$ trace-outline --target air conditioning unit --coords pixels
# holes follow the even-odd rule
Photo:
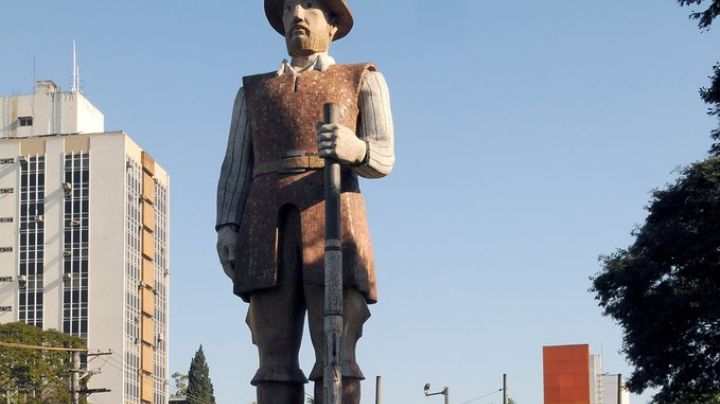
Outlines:
[[[81,220],[79,219],[73,219],[72,221],[71,219],[70,225],[74,227],[77,226],[81,224]]]
[[[18,278],[18,285],[20,288],[24,288],[25,287],[27,283],[27,279],[26,275],[19,275]]]
[[[62,187],[65,193],[68,194],[71,192],[72,192],[73,186],[71,182],[67,181],[62,184]]]
[[[71,250],[64,250],[63,253],[64,257],[71,257],[72,255],[72,254]]]
[[[39,223],[45,222],[44,221],[44,215],[36,215],[34,218],[34,220]]]
[[[158,341],[163,341],[164,339],[164,334],[162,333],[158,333],[157,337]]]

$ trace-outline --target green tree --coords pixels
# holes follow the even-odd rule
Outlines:
[[[30,404],[37,404],[53,402],[69,402],[70,397],[68,389],[72,366],[72,356],[70,352],[62,352],[23,348],[1,345],[0,351],[0,397],[14,397],[15,402],[20,402]],[[0,325],[0,342],[33,346],[43,346],[61,348],[84,348],[84,343],[81,339],[52,330],[44,331],[40,328],[20,323],[9,323]]]
[[[602,271],[594,277],[592,290],[605,314],[616,320],[624,331],[622,352],[634,367],[627,388],[638,393],[650,388],[659,389],[652,402],[674,404],[715,404],[720,402],[720,127],[712,132],[714,142],[709,157],[684,169],[675,183],[653,193],[646,222],[632,233],[635,239],[631,246],[601,258]],[[702,5],[706,9],[690,14],[702,30],[708,30],[720,13],[720,0],[677,0],[681,6]],[[701,98],[710,106],[708,114],[720,118],[720,64],[716,64],[709,88],[700,89]]]
[[[635,241],[630,247],[601,258],[603,270],[594,278],[593,289],[605,314],[615,319],[624,330],[623,351],[635,368],[628,382],[629,389],[634,392],[641,392],[648,388],[660,388],[653,401],[660,403],[708,403],[720,393],[720,157],[710,157],[685,169],[677,181],[665,189],[653,192],[648,216],[643,226],[634,231]]]
[[[209,373],[209,368],[201,345],[192,360],[188,375],[188,379],[187,396],[189,404],[215,404],[215,400],[213,388]]]

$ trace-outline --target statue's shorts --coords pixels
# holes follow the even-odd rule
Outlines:
[[[298,384],[308,382],[299,366],[298,356],[301,343],[306,312],[307,312],[311,338],[315,350],[316,362],[309,378],[313,382],[323,379],[325,351],[324,324],[324,287],[304,281],[301,255],[300,216],[297,209],[286,209],[280,217],[280,231],[278,243],[278,278],[276,286],[272,288],[253,292],[250,297],[250,305],[246,321],[252,333],[253,343],[258,347],[260,367],[251,383],[256,386],[263,383],[281,383]],[[355,289],[344,289],[344,298],[343,354],[342,373],[343,378],[362,380],[364,376],[356,362],[355,355],[356,344],[362,333],[363,324],[370,316],[365,297]]]

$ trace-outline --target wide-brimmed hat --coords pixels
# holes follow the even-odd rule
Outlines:
[[[337,40],[347,35],[353,27],[353,19],[351,11],[346,0],[322,0],[335,16],[338,30],[333,39]],[[283,15],[284,0],[264,0],[265,13],[270,24],[277,32],[284,36],[285,35],[282,17]]]

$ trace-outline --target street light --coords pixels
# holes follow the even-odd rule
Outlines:
[[[443,387],[445,388],[441,391],[433,393],[430,393],[430,389],[431,387],[430,383],[426,383],[424,387],[424,392],[425,396],[442,395],[444,395],[444,404],[449,404],[449,388],[447,387]]]

